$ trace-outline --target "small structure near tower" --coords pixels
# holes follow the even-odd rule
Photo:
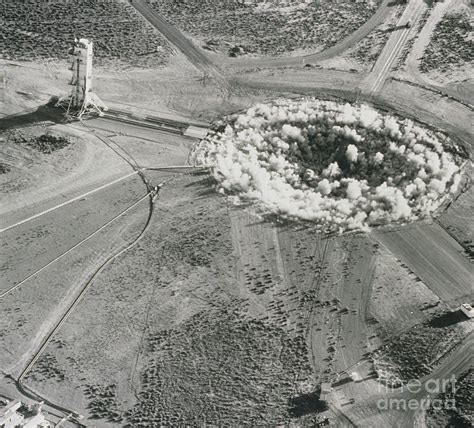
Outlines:
[[[58,104],[61,105],[67,109],[66,116],[81,118],[85,114],[95,112],[101,116],[103,111],[107,111],[107,107],[92,90],[92,81],[93,47],[93,43],[86,39],[82,38],[78,40],[76,38],[74,45],[69,51],[71,62],[72,77],[69,84],[73,86],[70,97],[60,100]]]
[[[54,425],[46,419],[42,412],[42,403],[37,403],[32,406],[24,406],[21,401],[17,400],[11,401],[6,401],[2,400],[6,405],[0,405],[0,427],[5,428],[50,428]]]

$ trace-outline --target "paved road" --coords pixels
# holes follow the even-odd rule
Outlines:
[[[374,94],[380,91],[395,62],[401,53],[410,33],[416,32],[418,21],[426,7],[423,0],[410,0],[404,12],[398,22],[396,27],[402,27],[393,31],[390,36],[372,71],[367,77],[363,91],[369,94]],[[405,25],[409,20],[412,24],[409,29]]]
[[[175,27],[166,21],[164,17],[155,10],[150,7],[144,0],[133,0],[132,4],[140,14],[152,24],[169,42],[183,53],[194,66],[206,74],[223,77],[220,70],[207,58],[203,52],[188,39]]]

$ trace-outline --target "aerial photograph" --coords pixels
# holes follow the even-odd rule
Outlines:
[[[474,0],[0,0],[0,428],[266,427],[467,428],[474,427],[474,163]]]

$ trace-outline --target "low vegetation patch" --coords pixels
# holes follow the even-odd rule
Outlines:
[[[408,381],[422,378],[430,373],[444,354],[457,345],[463,336],[463,332],[458,323],[464,321],[465,317],[459,311],[441,314],[430,320],[416,326],[394,338],[375,355],[376,367],[381,381],[387,383],[391,386],[396,387]]]
[[[376,7],[364,2],[360,3],[348,2],[329,4],[296,0],[250,0],[246,1],[236,0],[158,0],[152,2],[152,6],[183,31],[190,33],[205,43],[205,47],[212,50],[226,49],[229,54],[233,56],[246,53],[272,55],[277,55],[300,49],[328,48],[358,29],[374,12]]]
[[[59,368],[57,359],[53,354],[47,353],[42,355],[33,368],[27,375],[26,380],[33,380],[39,381],[51,380],[62,381],[65,379],[65,375],[64,371]]]
[[[383,49],[389,37],[389,33],[380,29],[375,29],[370,33],[353,48],[348,54],[349,58],[356,60],[358,63],[366,65],[375,63]]]
[[[449,427],[468,428],[472,427],[473,405],[472,386],[474,382],[474,370],[470,369],[459,377],[453,386],[450,382],[446,391],[435,398],[441,400],[442,404],[437,403],[436,407],[430,407],[427,412],[427,418],[428,426],[440,426]]]
[[[470,18],[468,13],[460,12],[446,15],[437,25],[429,43],[421,59],[420,68],[421,72],[428,72],[433,70],[446,71],[455,66],[460,66],[471,63],[474,58],[474,51],[473,30]]]
[[[68,138],[60,136],[55,136],[51,134],[46,133],[41,135],[37,137],[26,136],[21,133],[16,133],[12,135],[11,139],[14,143],[19,144],[23,144],[28,146],[42,153],[46,154],[50,154],[56,151],[66,147],[70,144],[70,140]]]
[[[11,170],[9,166],[3,163],[0,163],[0,174],[4,174],[10,171]]]
[[[398,31],[396,28],[396,24],[405,9],[404,5],[398,5],[389,19],[379,26],[371,31],[368,35],[356,44],[353,48],[348,51],[348,57],[364,65],[371,65],[375,63],[382,51],[392,31]]]
[[[34,60],[55,58],[68,59],[68,51],[75,37],[88,38],[94,42],[95,57],[99,63],[109,60],[119,60],[126,63],[139,66],[160,63],[167,57],[169,49],[165,39],[150,26],[127,2],[84,0],[50,2],[21,2],[14,0],[0,1],[1,24],[0,29],[0,58],[9,59]]]
[[[136,406],[127,413],[128,426],[140,427],[151,426],[211,426],[269,425],[288,423],[291,418],[301,416],[309,411],[317,412],[320,408],[308,409],[297,398],[299,386],[310,381],[312,371],[307,356],[306,340],[301,336],[291,338],[280,329],[256,320],[243,320],[227,310],[217,310],[197,314],[179,328],[156,333],[150,336],[148,354],[151,358],[142,376],[142,388]],[[305,407],[304,411],[299,412],[300,407]]]
[[[93,419],[105,419],[111,422],[119,423],[123,420],[121,412],[117,411],[116,384],[102,386],[98,385],[87,385],[85,388],[85,393],[89,400],[88,408]]]

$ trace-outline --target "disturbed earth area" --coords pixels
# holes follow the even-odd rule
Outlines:
[[[257,217],[253,209],[235,206],[214,190],[220,183],[206,173],[181,174],[147,171],[146,175],[152,184],[174,175],[174,180],[160,191],[151,225],[141,241],[105,269],[25,378],[25,384],[54,401],[69,406],[101,426],[137,426],[191,424],[311,424],[336,417],[319,398],[321,381],[334,382],[338,374],[348,383],[347,369],[370,354],[378,366],[390,364],[394,379],[410,376],[399,350],[417,343],[417,355],[424,355],[423,365],[413,366],[416,376],[425,374],[426,365],[436,366],[436,356],[425,352],[442,334],[448,347],[463,339],[466,329],[459,327],[436,328],[436,319],[449,309],[419,277],[385,248],[385,238],[376,234],[332,236],[323,234],[309,223],[277,223]],[[139,207],[102,237],[110,242],[110,248],[104,248],[101,239],[91,241],[90,250],[82,249],[79,259],[73,254],[20,292],[23,300],[28,301],[28,316],[19,302],[8,314],[26,340],[31,334],[31,325],[42,319],[34,304],[39,298],[47,314],[72,282],[82,283],[79,267],[93,262],[93,257],[119,248],[114,236],[128,241],[142,229],[146,214],[144,207]],[[79,228],[85,218],[100,224],[102,213],[121,210],[142,194],[139,178],[82,202],[75,223]],[[162,144],[163,136],[147,139],[114,135],[113,140],[120,144],[127,142],[129,154],[152,165],[163,160],[160,151],[174,149],[173,162],[184,162],[193,141],[174,137]],[[49,225],[38,239],[38,249],[55,239],[55,231]],[[14,336],[5,333],[14,353],[22,350]],[[17,143],[29,150],[37,150],[26,136]],[[371,353],[390,338],[390,344],[380,355]],[[460,297],[470,289],[468,284],[459,279]],[[419,239],[420,247],[434,245]],[[54,153],[59,153],[71,147],[66,145]],[[50,296],[50,285],[57,291]],[[397,341],[393,337],[405,331]],[[62,247],[67,234],[63,233]]]
[[[201,142],[190,157],[196,164],[210,166],[219,185],[219,192],[230,194],[234,201],[251,201],[259,204],[264,214],[275,214],[287,218],[316,222],[325,231],[368,230],[369,225],[414,221],[428,217],[449,197],[457,193],[461,179],[462,151],[443,134],[425,129],[411,121],[381,114],[366,105],[356,106],[314,99],[290,100],[278,100],[272,104],[261,104],[228,118],[226,122],[216,125],[214,132]]]
[[[403,382],[412,377],[429,376],[457,351],[472,329],[456,308],[472,297],[472,268],[464,251],[472,246],[472,187],[464,187],[448,207],[440,206],[440,217],[406,225],[387,225],[364,234],[327,235],[310,223],[257,215],[253,206],[235,205],[214,191],[223,188],[222,176],[213,179],[204,174],[180,174],[161,190],[150,226],[138,245],[121,255],[102,272],[23,381],[43,396],[83,414],[86,425],[105,426],[295,424],[308,427],[329,419],[341,424],[346,414],[360,426],[389,426],[413,423],[398,413],[378,412],[374,423],[367,400],[380,390],[381,381]],[[28,360],[28,354],[88,276],[108,256],[139,235],[146,222],[149,204],[142,204],[80,248],[0,302],[6,316],[1,319],[1,367],[19,367]],[[178,25],[181,18],[191,34],[212,50],[229,54],[282,54],[281,48],[268,42],[267,24],[282,26],[279,39],[290,52],[309,34],[331,46],[331,25],[362,23],[369,15],[365,4],[333,5],[343,13],[326,16],[330,8],[315,8],[330,25],[309,29],[304,10],[255,10],[257,2],[230,2],[236,6],[222,11],[223,2],[206,1],[203,6],[225,18],[223,29],[204,28],[210,20],[193,17],[197,2],[188,2],[179,9],[166,9],[174,2],[161,0],[161,12]],[[9,232],[2,248],[2,287],[10,286],[57,256],[143,196],[145,188],[138,176],[81,200],[68,212],[52,213],[17,232]],[[113,153],[94,138],[74,135],[70,144],[48,154],[52,140],[40,130],[7,136],[4,153],[10,156],[2,169],[2,190],[9,204],[15,204],[18,193],[29,189],[32,200],[43,194],[43,175],[49,175],[49,198],[65,194],[62,183],[84,163],[89,164],[66,190],[79,189],[86,175],[104,174],[109,179],[132,171],[126,162],[112,160]],[[84,2],[105,24],[106,31],[96,22],[92,36],[108,42],[95,44],[101,61],[128,64],[161,64],[169,53],[163,39],[123,3]],[[359,162],[359,155],[373,162],[383,154],[375,143],[367,151],[343,122],[333,136],[324,120],[319,130],[341,147],[334,159],[319,159],[312,148],[300,143],[292,158],[320,176],[296,175],[293,182],[319,185],[319,190],[348,200],[349,181],[330,188],[337,177],[323,177],[319,163],[337,162],[345,175],[373,169],[375,182],[384,165]],[[48,21],[36,6],[9,2],[18,8],[4,9],[9,22],[0,31],[19,47],[16,55],[8,52],[8,43],[1,45],[11,58],[35,58],[28,48],[30,39],[41,42],[42,56],[62,56],[67,48],[65,40],[49,44],[26,28],[16,34],[11,23],[27,20],[53,37],[65,7],[59,3],[49,9],[56,22]],[[123,145],[140,164],[184,163],[193,141],[176,136],[141,132],[141,138],[129,135],[130,126],[100,132]],[[409,165],[408,177],[443,196],[443,180],[432,152],[443,158],[428,134],[419,136],[422,148],[405,141],[412,158],[407,164],[399,145],[394,146],[386,175],[396,176],[400,168]],[[152,91],[164,83],[141,70],[125,92],[121,78],[114,78],[114,98],[140,103],[153,97],[165,103],[170,94],[158,96]],[[468,373],[463,369],[458,393],[459,407],[455,414],[431,409],[427,420],[436,424],[463,422],[469,414]],[[188,111],[200,111],[210,104],[213,118],[224,110],[203,80],[200,84],[195,110],[187,98],[189,86],[180,87],[179,104]],[[297,141],[305,131],[296,119],[273,130],[281,148]],[[379,144],[390,147],[396,129],[404,131],[408,123],[398,124],[384,118]],[[464,159],[441,134],[444,161],[460,167]],[[225,108],[226,112],[249,106],[259,97],[274,99],[276,94],[257,93]],[[265,11],[266,21],[248,37],[248,23]],[[157,184],[175,174],[146,171],[150,183]],[[332,382],[333,390],[324,403],[319,401],[321,382]],[[93,30],[72,1],[78,29]],[[394,98],[414,95],[393,84]],[[394,205],[390,195],[384,194],[383,207],[391,212]],[[142,43],[125,37],[138,26]],[[294,80],[306,73],[306,82],[318,76],[304,67]],[[288,16],[302,21],[301,28],[289,27]],[[372,143],[371,132],[357,125],[357,130]],[[248,45],[227,35],[232,32],[251,41]],[[463,120],[453,116],[450,130]],[[108,74],[101,86],[108,89],[111,78]],[[177,86],[173,68],[169,86]],[[121,34],[120,39],[107,30],[113,27]],[[240,24],[233,16],[249,16]],[[423,162],[426,174],[417,178]],[[275,160],[273,173],[278,172],[279,160]],[[413,106],[428,102],[420,97]],[[343,37],[346,27],[333,37]],[[128,54],[117,61],[122,50]],[[450,44],[461,40],[452,36]]]

